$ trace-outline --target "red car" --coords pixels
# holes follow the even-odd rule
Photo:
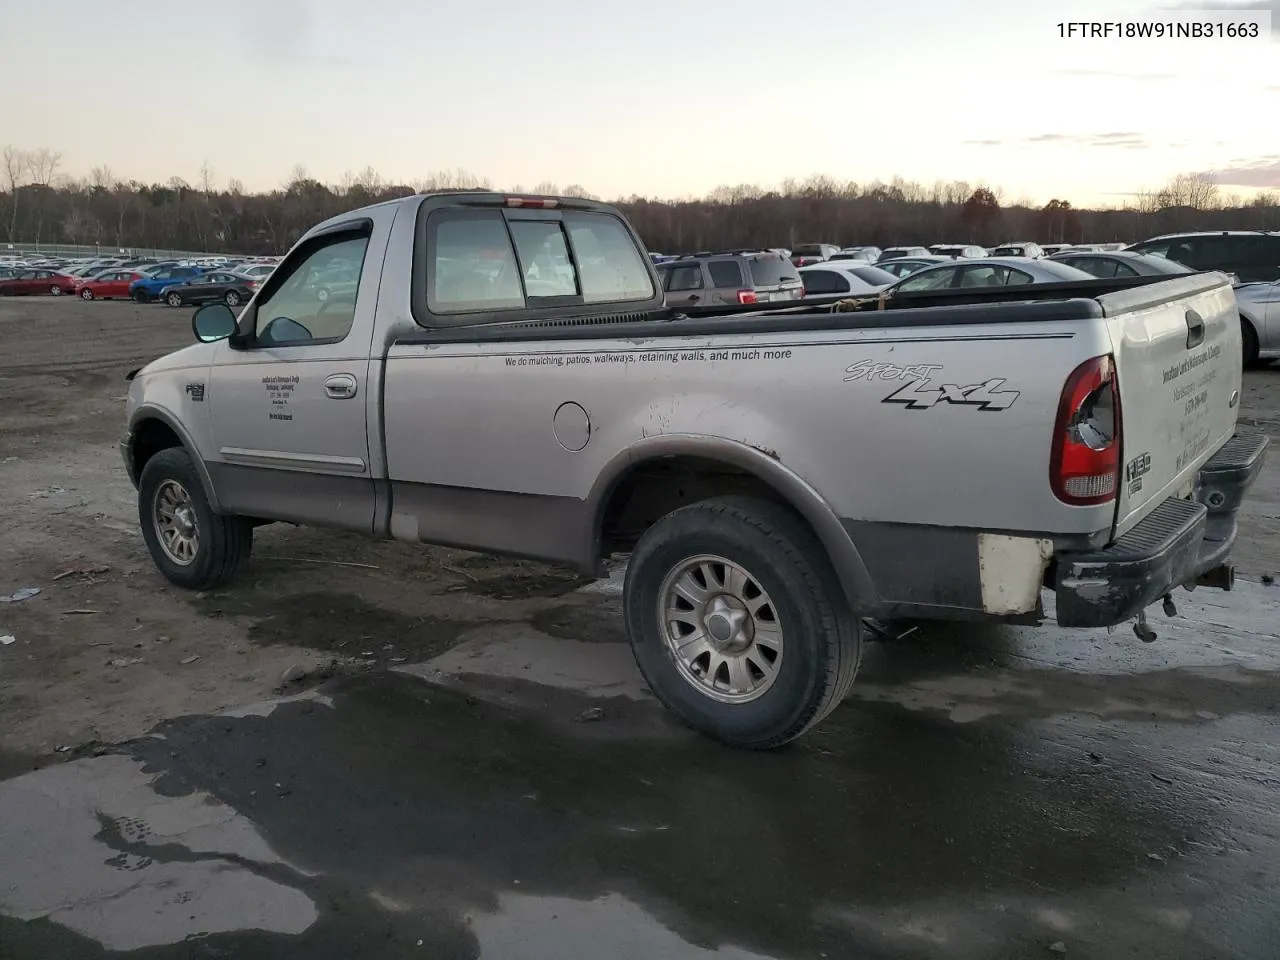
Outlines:
[[[109,270],[99,274],[93,278],[79,281],[76,287],[77,294],[84,300],[119,298],[129,299],[129,286],[132,281],[140,278],[140,274],[130,269]]]
[[[25,269],[8,279],[0,279],[0,295],[13,295],[50,294],[56,296],[66,293],[74,293],[76,289],[75,278],[48,269]]]

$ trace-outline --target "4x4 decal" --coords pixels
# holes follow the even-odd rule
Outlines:
[[[928,410],[940,403],[975,407],[979,410],[999,412],[1010,408],[1020,396],[1020,391],[998,389],[1008,381],[1002,378],[993,378],[977,384],[968,385],[944,384],[931,388],[929,379],[918,379],[904,385],[885,398],[882,403],[902,404],[909,410]]]

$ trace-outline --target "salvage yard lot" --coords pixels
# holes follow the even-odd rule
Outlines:
[[[1129,632],[931,628],[900,644],[871,646],[851,700],[809,739],[773,756],[730,751],[678,730],[632,686],[615,589],[584,590],[572,575],[539,565],[280,525],[259,528],[248,572],[228,590],[194,595],[168,585],[153,567],[138,532],[134,495],[117,452],[127,371],[191,341],[189,309],[38,298],[0,302],[0,595],[35,586],[38,596],[1,606],[0,717],[0,822],[18,823],[4,778],[54,776],[83,762],[102,783],[156,770],[252,822],[284,860],[309,874],[289,889],[313,907],[261,894],[262,917],[225,899],[168,940],[103,920],[7,901],[5,882],[31,864],[6,859],[0,824],[0,941],[17,945],[14,957],[99,956],[101,950],[180,946],[182,935],[245,936],[209,956],[390,956],[425,940],[430,957],[712,956],[735,960],[757,957],[1037,956],[1059,941],[1077,956],[1262,957],[1280,934],[1273,890],[1280,877],[1280,588],[1262,583],[1280,568],[1280,447],[1252,492],[1235,558],[1242,582],[1235,593],[1179,593],[1180,621],[1152,615],[1160,640],[1144,646]],[[1246,373],[1241,421],[1280,438],[1280,366]],[[148,853],[146,838],[124,831],[101,842],[124,856]],[[325,698],[245,711],[274,697],[307,693],[318,683]],[[463,677],[458,690],[402,674],[452,670]],[[491,637],[511,638],[506,655],[466,655]],[[569,643],[582,662],[547,665]],[[59,903],[90,897],[64,885]]]

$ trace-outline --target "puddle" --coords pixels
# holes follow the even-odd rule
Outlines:
[[[247,631],[249,639],[260,644],[278,644],[303,647],[336,655],[362,658],[373,664],[385,665],[429,659],[444,653],[457,643],[461,634],[480,625],[480,621],[409,615],[371,604],[355,596],[328,594],[302,594],[258,600],[229,595],[208,595],[192,602],[206,615],[259,618]]]

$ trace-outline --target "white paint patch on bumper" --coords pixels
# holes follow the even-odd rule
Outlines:
[[[1035,610],[1039,601],[1044,572],[1053,552],[1053,545],[1051,540],[1016,537],[983,533],[978,536],[979,570],[983,612],[994,615],[1004,615],[1028,613]]]

